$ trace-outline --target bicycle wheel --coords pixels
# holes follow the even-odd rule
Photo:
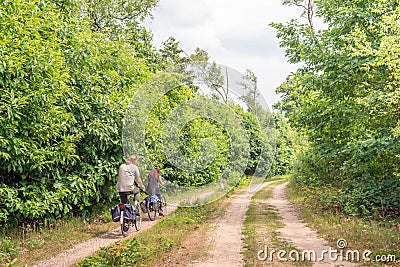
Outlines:
[[[149,219],[152,221],[154,221],[156,217],[158,211],[158,207],[157,203],[149,203],[148,208],[147,206],[147,211]]]
[[[166,214],[167,212],[167,204],[166,199],[164,195],[162,195],[161,202],[161,206],[163,210],[163,213]]]
[[[124,212],[125,211],[121,211],[121,220],[120,218],[121,232],[124,237],[126,237],[128,234],[129,228],[130,226],[128,222],[123,218]]]
[[[134,224],[136,231],[139,231],[141,229],[142,221],[142,215],[141,217],[140,212],[139,210],[139,215],[136,215],[134,222]]]

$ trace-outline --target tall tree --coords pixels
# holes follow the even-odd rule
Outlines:
[[[91,22],[91,26],[94,31],[107,31],[111,34],[118,32],[124,29],[128,29],[150,16],[152,11],[157,4],[159,0],[82,0],[82,7],[83,14],[89,18]]]
[[[343,210],[351,214],[359,214],[386,213],[399,204],[399,179],[392,173],[398,173],[400,162],[396,156],[400,150],[399,136],[395,134],[400,119],[399,90],[399,63],[395,55],[398,48],[399,27],[395,22],[399,17],[400,12],[398,1],[345,1],[327,0],[315,2],[316,13],[328,26],[326,30],[313,31],[310,27],[293,20],[286,24],[271,23],[277,30],[281,46],[286,49],[286,55],[290,63],[301,63],[302,67],[287,78],[286,82],[279,87],[277,92],[283,94],[283,100],[277,105],[286,115],[293,126],[307,134],[311,142],[310,151],[305,157],[302,172],[306,173],[303,177],[305,181],[315,183],[330,183],[337,186]]]
[[[152,43],[153,38],[152,33],[145,28],[142,24],[145,18],[150,17],[159,0],[81,0],[80,16],[87,20],[90,25],[93,32],[101,32],[105,38],[115,41],[122,39],[125,43],[130,44],[132,48],[136,53],[136,57],[142,58],[153,71],[160,70],[159,66],[161,61],[160,55]]]
[[[242,100],[246,103],[250,110],[251,110],[256,113],[256,109],[258,102],[259,92],[257,88],[257,78],[253,71],[249,69],[247,69],[243,77],[243,81],[238,84],[247,92],[242,98]]]
[[[181,49],[179,45],[179,41],[177,40],[173,37],[169,37],[166,41],[162,42],[163,46],[160,50],[161,55],[164,60],[164,61],[169,62],[170,65],[175,66],[181,66],[185,67],[188,60],[186,55],[185,55],[183,50]]]
[[[210,64],[208,64],[205,70],[205,74],[204,81],[207,86],[212,89],[212,92],[219,95],[224,102],[226,103],[228,102],[228,98],[229,88],[225,86],[224,85],[224,77],[222,73],[222,69],[221,67],[217,65],[215,61],[214,61]]]

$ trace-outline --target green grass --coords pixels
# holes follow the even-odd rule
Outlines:
[[[265,180],[268,182],[273,181],[285,180],[289,180],[290,178],[290,176],[288,175],[276,175],[278,176],[269,177]]]
[[[314,229],[324,238],[329,241],[332,247],[336,247],[336,243],[338,239],[343,238],[347,241],[348,249],[361,251],[369,250],[373,253],[371,259],[377,255],[394,255],[398,261],[397,264],[400,264],[400,219],[394,220],[384,220],[380,221],[364,219],[356,217],[343,216],[343,215],[325,211],[318,208],[318,203],[313,202],[313,198],[308,196],[313,193],[297,189],[293,184],[289,184],[287,191],[290,201],[294,202],[300,209],[304,220],[310,227]],[[383,266],[379,263],[369,262],[366,266]]]
[[[284,263],[280,262],[272,261],[268,258],[264,261],[258,259],[258,252],[266,247],[268,248],[268,256],[271,250],[286,250],[284,251],[297,250],[291,244],[281,239],[277,230],[284,226],[279,217],[275,208],[269,205],[268,204],[268,199],[272,197],[272,188],[286,181],[284,180],[269,185],[258,192],[253,196],[248,210],[246,214],[246,218],[244,222],[243,231],[245,246],[245,250],[243,253],[245,264],[245,266],[280,266]],[[311,266],[306,262],[292,262],[288,264],[295,266]],[[275,177],[270,180],[279,180],[286,179],[287,177],[280,176],[282,177]],[[266,255],[260,254],[261,257]]]
[[[106,209],[100,214],[89,217],[76,217],[60,220],[48,220],[45,225],[38,227],[33,227],[29,225],[22,226],[16,229],[8,230],[0,233],[0,265],[13,264],[18,266],[22,266],[26,265],[30,266],[36,262],[57,255],[63,251],[79,243],[98,236],[112,229],[116,228],[115,223],[110,222],[111,218],[109,213],[109,209]]]

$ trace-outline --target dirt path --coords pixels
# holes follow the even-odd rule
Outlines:
[[[113,230],[102,235],[96,238],[91,239],[85,242],[79,244],[75,246],[70,249],[65,251],[58,255],[47,260],[39,262],[35,267],[65,267],[73,265],[87,257],[93,254],[102,247],[107,246],[115,242],[120,241],[124,239],[122,235],[119,226],[117,229]],[[134,229],[134,225],[129,231],[129,235],[125,238],[130,238],[135,235],[141,231],[145,230],[150,228],[154,225],[159,221],[159,217],[154,221],[149,221],[147,214],[142,214],[143,217],[142,222],[142,229],[138,232]],[[167,214],[171,213],[176,207],[168,206]],[[120,225],[116,223],[116,225]]]
[[[320,258],[323,250],[328,251],[329,249],[334,250],[339,248],[335,248],[327,246],[327,241],[318,237],[316,232],[312,230],[299,220],[297,211],[287,199],[285,192],[285,188],[288,183],[284,183],[275,187],[273,191],[273,197],[269,203],[277,208],[279,216],[282,217],[282,221],[285,225],[283,228],[279,229],[280,234],[282,238],[287,240],[300,250],[311,250],[316,252],[317,258]],[[355,266],[357,265],[344,261],[335,261],[329,260],[328,254],[326,253],[323,261],[316,261],[313,266]]]
[[[236,195],[224,214],[215,224],[208,240],[212,245],[208,256],[205,260],[193,263],[189,266],[196,267],[206,267],[211,266],[216,267],[239,266],[243,266],[244,264],[241,252],[243,251],[244,244],[242,240],[242,232],[243,222],[250,203],[251,198],[254,193],[243,191]],[[314,251],[318,259],[324,249],[327,251],[337,249],[327,246],[327,241],[318,237],[316,232],[307,227],[304,223],[299,220],[297,211],[287,199],[285,193],[285,189],[287,182],[276,186],[273,190],[273,198],[267,202],[276,207],[280,216],[285,226],[279,229],[280,237],[291,243],[301,251],[305,250]],[[356,266],[355,264],[343,261],[335,261],[329,260],[329,256],[325,254],[324,260],[314,262],[313,266],[319,267],[332,266]],[[273,182],[263,183],[262,188]],[[286,262],[289,266],[291,264]]]
[[[243,251],[244,244],[242,240],[242,230],[243,224],[251,199],[255,192],[250,192],[247,190],[243,190],[235,194],[231,203],[227,208],[225,214],[215,222],[210,233],[204,242],[209,242],[212,247],[207,258],[200,262],[193,262],[189,265],[193,267],[221,266],[225,267],[229,266],[243,266],[244,264],[241,252]],[[285,192],[286,183],[276,186],[273,190],[273,198],[269,200],[269,204],[276,207],[279,215],[285,225],[283,228],[279,229],[280,237],[287,240],[300,250],[314,250],[317,256],[321,255],[322,250],[337,249],[327,246],[327,241],[318,237],[316,232],[313,231],[298,219],[298,213],[291,203],[287,199]],[[39,263],[36,267],[59,266],[70,266],[91,255],[101,248],[115,242],[122,240],[120,229],[118,228],[99,237],[89,240],[70,249],[53,258]],[[319,261],[312,266],[357,266],[348,262],[334,262],[327,259],[321,262]],[[157,221],[150,222],[144,215],[142,227],[142,230],[151,228]],[[260,189],[277,181],[271,181],[263,184]],[[129,237],[133,236],[138,232],[131,230]],[[168,207],[168,212],[172,212],[172,207]]]
[[[243,258],[241,253],[244,246],[242,239],[242,230],[243,224],[250,202],[251,198],[256,192],[250,192],[247,190],[242,190],[227,208],[225,213],[222,217],[218,219],[214,226],[214,230],[210,235],[208,242],[211,242],[213,248],[207,258],[204,262],[197,262],[192,265],[192,267],[198,267],[219,266],[223,267],[240,266],[244,266]],[[273,182],[266,182],[258,190],[266,186]]]

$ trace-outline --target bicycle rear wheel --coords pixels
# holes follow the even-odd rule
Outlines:
[[[130,226],[128,222],[124,219],[123,215],[124,211],[121,211],[121,220],[120,218],[121,232],[124,237],[126,237],[128,234],[129,228]]]

